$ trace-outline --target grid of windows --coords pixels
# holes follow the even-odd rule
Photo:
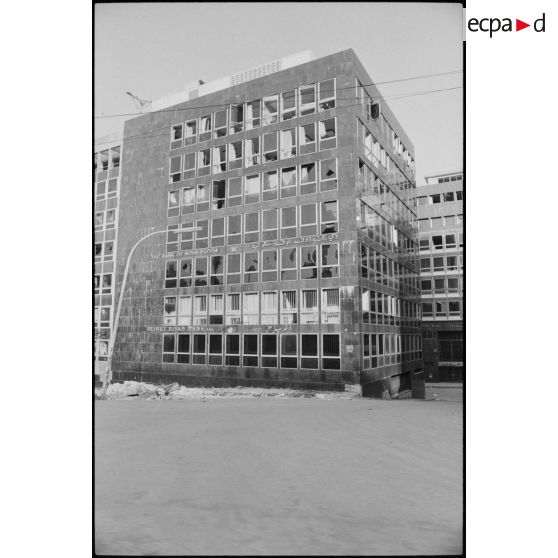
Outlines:
[[[219,366],[223,364],[231,366],[258,367],[324,370],[340,370],[340,334],[293,334],[289,333],[279,334],[270,334],[234,333],[230,334],[196,333],[162,334],[162,362],[167,363]]]
[[[422,335],[412,334],[388,333],[364,333],[362,337],[363,340],[362,347],[363,369],[373,369],[413,360],[420,360],[422,357]]]
[[[340,324],[340,303],[339,288],[333,288],[268,291],[258,291],[239,293],[222,293],[164,296],[163,321],[165,326],[186,325],[246,325],[307,324]]]
[[[229,246],[281,239],[292,239],[300,236],[304,237],[320,234],[330,234],[339,232],[338,213],[338,200],[332,200],[311,204],[304,204],[296,206],[245,213],[210,219],[199,220],[192,224],[202,230],[190,231],[179,231],[179,224],[168,225],[167,233],[166,248],[167,253],[183,250]]]
[[[244,103],[232,104],[228,108],[224,108],[212,113],[171,126],[170,149],[175,150],[193,144],[223,137],[259,127],[271,125],[280,121],[286,121],[296,117],[314,113],[318,111],[324,111],[335,108],[336,100],[335,78],[331,78],[315,84],[305,85],[293,90],[282,92]],[[316,108],[316,88],[318,96],[318,102]]]

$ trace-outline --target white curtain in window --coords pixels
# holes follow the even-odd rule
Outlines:
[[[189,316],[192,311],[192,300],[191,296],[179,296],[178,313],[181,316]]]
[[[206,303],[206,297],[205,295],[203,296],[196,296],[195,299],[195,306],[194,304],[195,313],[198,314],[202,313],[205,314],[207,308]]]
[[[239,313],[240,311],[240,295],[238,294],[228,294],[227,297],[227,313]]]
[[[317,311],[318,306],[317,295],[317,290],[307,290],[302,292],[302,309],[308,311]]]
[[[219,294],[215,295],[211,295],[210,308],[210,313],[215,314],[223,314],[223,296],[222,294]]]
[[[249,195],[252,194],[258,194],[260,190],[260,176],[258,175],[250,176],[245,178],[245,194]]]
[[[282,157],[287,157],[291,154],[292,146],[293,148],[294,139],[292,135],[292,130],[281,130],[281,151]]]
[[[273,292],[263,292],[262,295],[262,312],[267,314],[271,313],[275,313],[277,310],[277,293]]]
[[[258,303],[259,302],[258,297],[259,293],[244,293],[244,315],[253,314],[259,314]]]
[[[284,291],[282,294],[282,309],[286,311],[292,311],[296,310],[296,291]]]

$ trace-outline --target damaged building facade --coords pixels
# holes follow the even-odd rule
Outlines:
[[[305,53],[209,83],[197,82],[184,92],[152,105],[151,111],[124,122],[119,185],[118,246],[115,263],[116,297],[120,290],[127,257],[134,243],[147,234],[162,230],[139,244],[131,260],[114,349],[112,381],[131,380],[199,386],[251,386],[356,391],[371,397],[424,397],[413,145],[352,50],[316,59]]]

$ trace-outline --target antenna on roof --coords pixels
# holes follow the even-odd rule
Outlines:
[[[140,113],[141,113],[145,105],[146,106],[150,106],[152,102],[153,101],[141,99],[137,96],[134,95],[128,91],[127,90],[126,94],[133,98],[138,108]]]

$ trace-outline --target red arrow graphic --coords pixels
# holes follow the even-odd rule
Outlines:
[[[522,21],[523,20],[516,19],[516,31],[519,31],[526,28],[530,26],[531,25]]]

